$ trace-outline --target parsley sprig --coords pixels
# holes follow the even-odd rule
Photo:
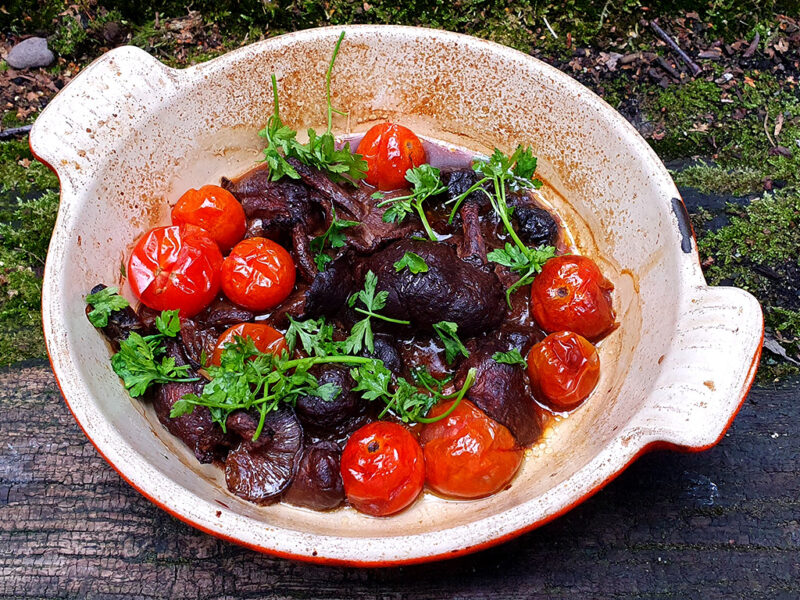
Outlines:
[[[308,129],[308,142],[303,144],[296,140],[297,132],[284,124],[280,116],[276,75],[271,76],[273,96],[273,114],[269,117],[265,128],[258,133],[267,140],[267,146],[264,151],[265,161],[269,167],[271,180],[276,181],[285,176],[295,179],[300,179],[299,173],[286,159],[292,157],[327,174],[330,179],[336,182],[352,182],[366,176],[367,163],[360,154],[353,153],[348,142],[342,149],[337,149],[332,130],[332,119],[334,113],[342,115],[347,113],[332,107],[330,86],[333,67],[345,34],[343,31],[338,39],[327,70],[325,84],[327,112],[327,130],[319,136],[313,128]]]
[[[469,352],[459,338],[457,334],[458,327],[456,323],[448,321],[442,321],[433,325],[433,329],[443,343],[445,349],[446,363],[451,364],[459,354],[469,358]]]
[[[424,211],[423,204],[427,199],[446,191],[447,187],[442,183],[439,169],[428,164],[424,164],[417,167],[413,167],[406,172],[405,179],[413,185],[411,194],[384,200],[378,204],[378,208],[389,205],[383,216],[384,222],[402,222],[411,212],[416,211],[430,240],[435,242],[439,239],[430,225]],[[377,192],[371,196],[379,200],[384,198],[384,193]]]
[[[408,269],[413,274],[428,272],[429,268],[423,257],[413,252],[405,252],[403,257],[394,263],[395,272],[400,272],[404,269]]]
[[[285,403],[294,406],[299,397],[309,395],[332,401],[342,390],[333,384],[319,385],[317,379],[309,370],[313,365],[328,363],[342,363],[354,365],[369,362],[375,359],[352,356],[314,356],[292,360],[286,351],[279,356],[260,352],[250,338],[238,337],[223,350],[219,366],[208,366],[207,371],[210,381],[205,385],[201,394],[187,394],[172,406],[170,417],[175,418],[192,412],[196,406],[204,406],[208,408],[214,421],[226,432],[228,415],[238,410],[256,410],[259,414],[259,423],[253,436],[254,441],[260,436],[267,414]]]
[[[506,364],[514,366],[517,365],[527,369],[527,363],[521,354],[519,349],[514,348],[507,352],[497,352],[492,355],[492,359],[496,362],[502,364]]]
[[[506,242],[504,249],[496,249],[486,254],[489,260],[507,267],[513,272],[520,275],[519,279],[506,290],[507,305],[511,306],[510,297],[518,288],[531,283],[535,277],[542,269],[546,261],[555,256],[555,248],[551,246],[544,246],[537,248],[526,248],[522,251],[519,247]]]
[[[111,359],[112,368],[123,381],[125,387],[133,397],[142,396],[153,383],[186,382],[198,381],[198,377],[187,376],[191,367],[187,365],[176,365],[175,358],[165,356],[166,350],[163,343],[166,338],[175,338],[180,330],[180,322],[177,309],[172,311],[163,311],[156,319],[157,334],[143,336],[132,330],[127,339],[120,342],[120,349]]]
[[[209,366],[207,371],[210,379],[200,395],[189,393],[174,404],[170,414],[172,418],[192,413],[196,406],[206,406],[214,420],[225,432],[229,415],[238,410],[256,410],[259,414],[259,423],[253,436],[254,441],[260,436],[267,414],[283,404],[295,405],[299,397],[306,395],[314,395],[330,401],[336,398],[341,389],[333,384],[320,385],[310,369],[319,364],[342,364],[351,366],[350,373],[356,384],[352,391],[360,392],[366,400],[383,402],[385,406],[380,414],[380,418],[391,412],[405,422],[433,422],[444,418],[452,412],[474,382],[475,370],[471,370],[461,388],[456,392],[443,394],[442,383],[424,386],[430,393],[425,393],[402,377],[395,378],[380,359],[343,354],[343,345],[332,340],[332,328],[323,318],[304,322],[293,321],[286,338],[291,352],[298,340],[310,356],[292,359],[289,351],[277,356],[259,352],[251,340],[238,337],[223,350],[220,366]],[[448,400],[457,400],[446,413],[430,418],[425,416],[434,404]]]
[[[118,294],[118,288],[114,287],[107,287],[97,292],[86,296],[86,303],[93,307],[87,316],[92,325],[102,328],[108,325],[108,319],[112,312],[124,309],[129,306],[129,302],[123,297]]]
[[[331,256],[327,255],[324,251],[326,242],[329,242],[331,248],[335,249],[344,247],[347,235],[344,230],[350,227],[361,225],[358,221],[346,220],[341,220],[337,218],[335,208],[332,207],[332,218],[331,223],[328,228],[323,234],[312,239],[310,243],[310,248],[315,254],[314,260],[317,267],[320,271],[324,271],[328,263],[333,260]]]
[[[493,209],[503,223],[514,244],[507,242],[504,248],[491,251],[487,256],[489,260],[507,267],[521,277],[506,290],[507,305],[511,306],[511,296],[518,288],[531,283],[548,259],[555,256],[555,250],[552,246],[533,248],[526,246],[519,237],[510,221],[513,210],[507,203],[507,190],[520,191],[541,188],[542,182],[534,177],[538,159],[533,156],[531,148],[518,145],[515,151],[509,157],[496,148],[488,160],[478,160],[473,163],[473,170],[483,177],[467,190],[453,200],[454,204],[448,221],[452,223],[456,213],[466,198],[474,192],[479,190],[486,194]],[[493,193],[488,192],[484,187],[488,182],[493,186]]]
[[[366,400],[382,400],[386,406],[380,414],[379,419],[391,411],[404,422],[432,423],[445,418],[455,410],[475,380],[476,372],[474,368],[470,369],[461,388],[456,392],[446,395],[432,388],[428,388],[429,393],[425,393],[404,378],[398,378],[394,391],[389,390],[393,374],[383,365],[382,361],[378,360],[351,370],[351,376],[357,384],[353,391],[360,391]],[[425,416],[438,401],[456,400],[449,409],[436,417]]]
[[[350,354],[357,354],[364,348],[374,353],[374,338],[371,325],[371,318],[377,318],[392,323],[404,325],[410,325],[410,321],[397,319],[378,314],[378,311],[384,308],[388,295],[387,291],[376,292],[378,279],[374,272],[370,270],[365,277],[364,289],[352,295],[348,300],[348,305],[357,312],[367,316],[352,327],[351,334],[344,342],[344,351]],[[356,306],[360,302],[365,308]]]

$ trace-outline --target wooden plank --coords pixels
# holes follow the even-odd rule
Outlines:
[[[728,435],[716,448],[701,454],[655,453],[642,458],[602,492],[555,522],[497,548],[447,562],[393,569],[363,570],[306,565],[260,555],[196,531],[157,509],[122,481],[84,437],[64,405],[48,366],[40,364],[0,372],[0,598],[174,598],[178,599],[303,598],[427,599],[432,598],[653,598],[797,598],[800,594],[800,438],[792,433],[800,417],[800,386],[780,390],[754,389]]]

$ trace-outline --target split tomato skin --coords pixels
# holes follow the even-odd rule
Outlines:
[[[351,505],[361,512],[374,516],[386,516],[397,513],[412,504],[424,488],[425,468],[422,448],[409,430],[399,424],[385,421],[376,421],[362,427],[351,435],[341,455],[341,472],[346,496]]]
[[[224,260],[222,267],[222,290],[229,299],[240,306],[255,311],[262,311],[275,307],[291,293],[296,279],[296,269],[292,256],[281,246],[268,238],[254,237],[239,242]]]
[[[219,186],[213,185],[206,185],[196,189],[190,189],[183,194],[171,211],[171,218],[174,225],[191,224],[200,227],[206,231],[210,237],[216,241],[222,251],[226,252],[242,239],[246,230],[246,217],[242,206],[231,193]]]
[[[570,410],[581,404],[591,393],[596,386],[600,376],[600,361],[596,348],[585,338],[573,332],[563,331],[551,334],[531,348],[527,360],[529,377],[536,398],[556,410]]]
[[[178,310],[181,317],[192,317],[208,305],[217,295],[221,286],[221,270],[223,258],[216,242],[203,230],[192,225],[174,225],[151,229],[137,241],[129,258],[127,270],[127,277],[135,296],[145,305],[154,310]]]
[[[431,490],[443,496],[461,499],[471,499],[485,497],[500,491],[509,483],[519,468],[524,453],[508,429],[492,419],[468,400],[462,400],[458,407],[447,417],[423,427],[420,436],[426,467],[426,483]],[[427,416],[434,417],[448,410],[454,401],[435,406]]]
[[[219,366],[224,348],[229,344],[234,343],[237,336],[245,339],[250,338],[259,352],[279,355],[288,348],[285,338],[279,331],[264,323],[240,323],[230,327],[220,335],[211,357],[211,364]]]
[[[403,126],[390,123],[381,123],[370,128],[360,142],[357,149],[357,153],[362,155],[368,166],[365,180],[369,184],[383,191],[388,191],[408,187],[408,183],[405,178],[407,170],[426,163],[426,153],[419,138],[409,129]]]
[[[549,259],[531,284],[531,306],[533,317],[542,329],[549,333],[566,330],[575,332],[591,341],[597,341],[614,329],[616,318],[610,295],[613,290],[613,284],[606,279],[594,261],[587,257],[575,255],[565,255]]]

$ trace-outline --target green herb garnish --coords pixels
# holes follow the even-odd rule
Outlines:
[[[492,251],[486,256],[489,260],[508,267],[511,271],[520,275],[519,279],[507,289],[506,294],[507,305],[511,306],[511,294],[520,287],[531,283],[546,261],[555,255],[555,249],[549,246],[536,249],[526,246],[519,237],[510,221],[513,210],[507,203],[507,190],[520,191],[540,188],[543,182],[533,178],[538,161],[533,155],[531,149],[518,145],[514,153],[509,158],[497,148],[488,160],[478,160],[473,163],[473,170],[483,176],[480,180],[452,201],[454,205],[449,218],[450,224],[464,200],[472,193],[479,190],[486,194],[494,211],[501,220],[514,243],[506,243],[505,248]],[[487,192],[483,186],[488,183],[492,183],[494,193]]]
[[[448,364],[452,363],[459,354],[465,357],[469,357],[469,352],[459,338],[457,334],[457,323],[446,321],[442,321],[433,325],[434,330],[444,344],[446,360]]]
[[[289,315],[290,325],[285,335],[290,355],[294,352],[298,341],[305,352],[310,355],[325,356],[341,353],[341,343],[333,342],[333,326],[327,323],[324,317],[302,321],[296,321]]]
[[[391,372],[383,365],[382,361],[373,362],[350,370],[351,375],[357,384],[353,391],[362,391],[362,397],[368,400],[382,400],[386,406],[379,415],[381,419],[389,410],[405,422],[432,423],[445,418],[455,410],[474,382],[476,373],[474,368],[470,369],[463,385],[456,393],[446,395],[431,389],[429,394],[423,392],[403,378],[398,378],[394,391],[389,391],[392,378]],[[443,414],[430,418],[424,416],[437,402],[455,399],[455,403]]]
[[[430,197],[441,193],[447,190],[440,178],[440,170],[428,164],[424,164],[408,170],[404,178],[413,185],[411,194],[395,198],[386,199],[379,203],[377,207],[389,206],[383,216],[384,222],[401,222],[416,209],[427,235],[431,241],[438,241],[438,237],[429,224],[423,208],[423,203]],[[377,192],[371,196],[375,199],[382,199],[385,195],[381,192]]]
[[[493,360],[498,363],[512,365],[512,366],[519,365],[526,369],[527,365],[525,360],[518,349],[515,348],[507,352],[497,352],[491,356]]]
[[[330,243],[330,247],[334,249],[344,247],[346,239],[346,234],[344,230],[350,227],[361,225],[358,221],[345,220],[341,220],[337,218],[335,209],[332,205],[332,219],[330,225],[323,235],[314,238],[310,243],[310,248],[315,254],[315,262],[317,267],[320,271],[324,271],[328,263],[334,260],[330,256],[324,253],[326,241]]]
[[[365,277],[364,289],[351,296],[348,300],[348,305],[357,312],[366,315],[364,319],[356,323],[351,330],[351,335],[344,341],[344,350],[349,354],[357,354],[364,348],[374,353],[374,338],[371,326],[371,318],[377,318],[388,322],[405,325],[410,325],[410,321],[391,318],[376,313],[384,308],[388,294],[387,290],[376,293],[377,277],[370,269]],[[365,308],[355,306],[359,301]]]
[[[342,354],[342,348],[331,340],[332,327],[322,318],[311,323],[293,321],[294,333],[290,345],[299,339],[311,356],[292,360],[286,351],[279,356],[259,352],[251,340],[238,337],[223,350],[220,366],[209,366],[207,370],[210,382],[206,384],[201,394],[187,394],[172,406],[170,417],[174,418],[191,413],[197,405],[208,407],[214,421],[225,431],[228,415],[237,410],[255,410],[260,414],[259,424],[252,439],[256,440],[261,434],[266,415],[283,404],[295,405],[298,398],[304,395],[314,395],[329,401],[334,399],[342,390],[333,384],[320,385],[310,370],[315,365],[335,363],[352,366],[350,372],[356,384],[353,390],[360,393],[366,400],[383,402],[385,406],[380,416],[392,412],[405,422],[433,422],[446,417],[463,398],[475,380],[475,369],[470,370],[463,386],[456,392],[444,395],[441,386],[430,389],[430,394],[423,393],[402,377],[396,379],[380,359]],[[455,399],[454,406],[444,414],[430,419],[424,416],[435,403]],[[330,350],[336,350],[339,354],[326,354]]]
[[[180,322],[177,311],[163,311],[156,320],[156,327],[160,333],[146,336],[142,336],[133,330],[127,338],[120,343],[120,350],[111,358],[112,368],[123,381],[125,387],[134,398],[143,395],[149,386],[155,383],[184,382],[198,381],[197,377],[187,376],[191,368],[189,365],[175,365],[175,358],[165,356],[166,350],[163,343],[166,338],[176,337],[180,330]]]
[[[543,246],[536,249],[527,247],[523,250],[518,247],[506,242],[505,249],[495,249],[486,255],[489,260],[507,267],[513,272],[519,274],[520,278],[506,290],[507,305],[511,306],[510,298],[512,293],[520,287],[531,283],[535,277],[542,269],[546,261],[555,256],[555,248],[551,246]]]
[[[427,264],[423,258],[414,252],[406,252],[402,258],[394,263],[394,267],[397,272],[399,272],[406,268],[413,274],[417,274],[425,272],[428,272],[429,268]]]
[[[341,391],[337,386],[330,384],[319,386],[316,378],[308,371],[313,365],[324,363],[337,363],[356,364],[373,360],[368,358],[348,356],[316,356],[292,360],[286,351],[279,356],[260,352],[250,338],[245,339],[237,336],[234,343],[227,345],[223,351],[219,366],[210,365],[207,370],[210,381],[205,385],[201,394],[187,394],[172,406],[170,417],[175,418],[192,412],[195,406],[204,406],[208,408],[214,421],[225,431],[228,416],[236,410],[257,410],[260,416],[259,423],[252,440],[259,438],[267,414],[278,408],[281,403],[295,404],[298,397],[308,395],[318,396],[326,400],[334,399]]]
[[[296,140],[297,132],[284,124],[280,117],[276,75],[271,76],[273,95],[273,113],[267,121],[267,126],[258,133],[267,140],[267,146],[264,151],[265,161],[269,166],[271,180],[276,181],[285,176],[295,179],[301,179],[296,170],[286,159],[294,158],[307,165],[326,173],[331,180],[337,182],[351,182],[365,177],[367,165],[362,156],[351,151],[349,143],[337,151],[332,130],[332,118],[334,113],[344,115],[343,111],[333,108],[331,101],[330,84],[333,67],[345,34],[343,31],[338,39],[327,70],[325,86],[327,111],[327,130],[319,136],[314,129],[307,129],[309,141],[305,145]]]
[[[93,326],[102,328],[108,325],[108,319],[111,313],[115,311],[121,310],[129,306],[129,302],[123,297],[118,294],[118,288],[114,287],[107,287],[95,293],[87,295],[85,302],[93,308],[88,314],[88,318]]]

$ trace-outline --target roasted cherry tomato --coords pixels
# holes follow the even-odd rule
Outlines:
[[[507,428],[489,417],[468,400],[462,400],[459,406],[447,417],[423,427],[420,437],[425,459],[427,484],[433,491],[446,496],[466,499],[483,497],[500,491],[512,478],[520,466],[523,456],[523,451]],[[434,407],[428,416],[434,417],[443,413],[452,405],[452,401]]]
[[[223,252],[227,251],[243,238],[246,228],[246,220],[244,211],[241,205],[230,192],[216,185],[205,185],[198,189],[191,189],[184,193],[173,208],[171,214],[173,224],[178,225],[187,223],[198,226],[207,231],[209,236],[217,242]]]
[[[534,319],[547,332],[566,330],[573,331],[592,341],[596,341],[614,329],[615,315],[610,296],[613,286],[603,275],[595,263],[590,258],[574,255],[566,255],[552,258],[546,262],[540,274],[536,276],[531,287],[531,306]]]
[[[240,323],[229,328],[220,335],[211,358],[211,364],[219,366],[223,350],[228,344],[234,343],[236,337],[249,338],[253,340],[255,346],[260,352],[278,355],[287,347],[286,340],[282,334],[267,324],[259,323]]]
[[[530,349],[527,362],[531,384],[537,399],[558,410],[568,410],[577,406],[587,398],[597,384],[600,374],[600,363],[597,350],[587,339],[573,332],[563,331],[551,334]]]
[[[420,139],[408,128],[390,123],[382,123],[369,129],[358,145],[357,152],[363,156],[368,166],[366,182],[376,187],[380,190],[392,190],[409,186],[405,178],[407,169],[426,163],[426,155]]]
[[[218,246],[203,229],[190,225],[155,227],[138,240],[129,258],[127,275],[133,292],[142,303],[155,310],[179,310],[180,317],[190,317],[196,314],[211,302],[219,292],[223,258]]]
[[[237,244],[225,259],[222,268],[222,289],[226,296],[236,304],[254,311],[262,311],[276,306],[288,296],[294,287],[296,275],[295,266],[290,254],[281,246],[266,238],[255,237],[246,239]]]
[[[359,429],[351,435],[341,455],[341,471],[346,497],[353,506],[360,511],[373,516],[386,516],[399,512],[411,504],[422,491],[425,478],[425,467],[422,449],[412,434],[402,425],[384,421],[375,421]]]

